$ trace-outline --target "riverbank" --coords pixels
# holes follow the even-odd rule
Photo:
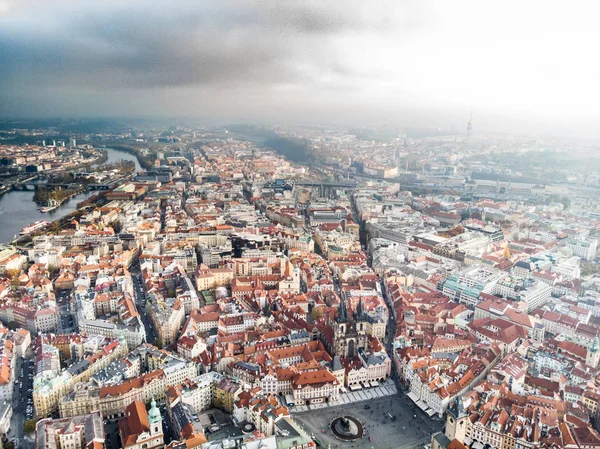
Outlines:
[[[51,222],[68,216],[77,210],[77,205],[89,197],[90,193],[81,193],[65,201],[56,209],[46,213],[42,213],[39,207],[33,200],[34,191],[10,191],[0,198],[0,242],[9,242],[13,240],[15,236],[18,236],[22,228],[38,221],[47,221]]]
[[[153,163],[153,159],[147,158],[141,153],[140,148],[131,145],[119,144],[111,144],[111,146],[105,149],[112,149],[116,151],[127,153],[135,156],[140,167],[146,170],[152,169]]]
[[[97,192],[86,192],[76,195],[62,204],[56,209],[47,213],[40,212],[39,207],[33,200],[34,190],[23,191],[9,190],[2,195],[0,191],[0,242],[8,242],[13,240],[14,236],[19,234],[21,228],[40,220],[53,221],[70,215],[82,206],[92,206],[95,202],[93,198],[99,196]],[[136,163],[136,169],[139,169],[139,163],[135,155],[110,148],[106,148],[107,155],[107,159],[103,165],[113,163],[117,163],[122,160],[127,160]]]
[[[78,206],[82,203],[78,203],[76,209],[69,213],[55,220],[49,221],[49,225],[39,231],[29,234],[21,235],[17,235],[10,243],[13,245],[22,245],[27,244],[37,236],[45,234],[52,233],[56,234],[69,223],[70,223],[72,219],[76,219],[80,218],[81,214]]]
[[[39,186],[35,192],[32,200],[40,206],[44,206],[51,202],[55,202],[61,204],[73,197],[85,191],[85,188],[68,188],[64,189],[54,188],[48,188],[43,186]]]
[[[91,164],[87,164],[83,166],[85,167],[90,167],[96,165],[101,165],[105,163],[108,159],[108,153],[105,149],[101,149],[102,155],[98,158],[97,158],[95,162]]]

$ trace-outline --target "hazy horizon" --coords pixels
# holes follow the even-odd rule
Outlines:
[[[600,64],[595,57],[594,45],[600,38],[595,19],[599,6],[575,2],[566,7],[560,2],[504,2],[492,5],[477,1],[337,2],[248,2],[227,1],[217,4],[184,0],[175,4],[147,0],[92,2],[65,0],[0,0],[0,116],[5,118],[106,117],[158,118],[182,117],[215,123],[232,123],[391,126],[464,130],[472,109],[474,131],[528,133],[599,137]]]

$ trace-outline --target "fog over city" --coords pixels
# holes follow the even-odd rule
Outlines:
[[[596,21],[599,6],[584,2],[531,1],[527,2],[429,1],[285,1],[219,1],[138,1],[0,0],[0,117],[86,117],[109,116],[150,117],[195,117],[212,122],[363,124],[463,129],[472,109],[479,130],[559,133],[588,136],[597,135],[600,66],[595,47],[600,38]]]

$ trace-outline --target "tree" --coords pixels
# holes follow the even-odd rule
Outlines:
[[[9,270],[13,273],[10,274],[10,284],[13,289],[14,290],[18,290],[21,285],[20,277],[20,273],[16,270]]]
[[[114,220],[108,225],[113,228],[115,234],[119,234],[122,230],[122,225],[120,221],[118,220]]]
[[[8,278],[12,278],[16,276],[18,277],[20,273],[20,270],[14,269],[10,269],[5,271],[5,276]]]
[[[587,261],[582,260],[580,266],[581,276],[584,277],[592,275],[598,272],[598,268],[594,263]]]
[[[565,210],[569,208],[571,205],[571,199],[567,197],[562,197],[558,202],[562,204],[563,204]]]
[[[9,321],[7,324],[7,328],[12,331],[16,330],[18,326],[18,324],[14,321]]]
[[[317,307],[312,310],[311,315],[313,321],[317,321],[324,316],[324,314],[323,307]]]
[[[25,433],[32,433],[35,431],[36,425],[36,421],[32,419],[24,422],[23,428]]]

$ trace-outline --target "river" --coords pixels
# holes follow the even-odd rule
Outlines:
[[[141,167],[137,158],[134,154],[109,148],[104,148],[107,152],[107,160],[102,164],[114,163],[122,161],[120,160],[133,161],[135,164],[135,171],[142,171],[142,167]]]
[[[0,242],[7,242],[13,240],[14,235],[19,233],[21,228],[39,220],[44,220],[49,221],[56,220],[74,211],[77,204],[85,199],[93,193],[83,193],[73,197],[65,202],[57,209],[49,213],[43,213],[39,211],[39,207],[33,200],[34,191],[10,191],[0,197]],[[129,153],[107,148],[108,156],[106,163],[113,163],[122,160],[135,161],[136,171],[142,171],[141,167],[135,155]]]

